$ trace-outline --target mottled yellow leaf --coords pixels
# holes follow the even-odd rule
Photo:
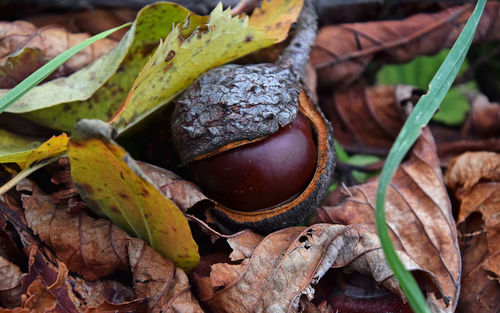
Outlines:
[[[71,173],[73,180],[84,200],[96,213],[106,216],[130,234],[137,236],[143,239],[164,256],[174,261],[176,265],[185,270],[189,270],[195,266],[199,260],[198,250],[186,219],[180,210],[173,202],[166,198],[150,183],[132,158],[128,155],[126,151],[111,140],[106,138],[93,138],[86,135],[80,138],[77,131],[77,138],[71,138],[68,154],[71,162]]]
[[[25,159],[30,152],[38,147],[41,143],[35,139],[26,138],[22,136],[18,135],[2,129],[0,129],[0,163],[16,162],[17,159]]]
[[[186,39],[182,36],[183,30],[189,24],[189,20],[182,25],[177,25],[158,48],[139,74],[123,105],[111,121],[120,134],[127,129],[168,102],[185,89],[201,74],[211,68],[219,66],[249,53],[276,43],[285,39],[291,24],[297,19],[304,0],[274,0],[270,2],[264,1],[263,7],[259,9],[250,17],[232,17],[229,9],[223,11],[221,3],[217,6],[211,14],[205,27],[196,30]]]
[[[17,151],[13,150],[12,153],[5,153],[0,156],[0,163],[18,163],[22,170],[27,168],[36,162],[53,157],[60,155],[67,151],[67,146],[69,138],[66,134],[62,134],[58,136],[54,136],[45,142],[40,145],[39,147],[28,150]]]

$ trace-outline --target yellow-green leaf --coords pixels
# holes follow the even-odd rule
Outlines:
[[[67,151],[67,146],[69,138],[66,134],[62,134],[58,136],[54,136],[48,140],[37,147],[33,147],[33,146],[33,142],[28,144],[26,141],[27,147],[32,147],[32,148],[28,150],[16,151],[14,150],[10,153],[2,153],[0,156],[0,163],[17,163],[21,168],[23,170],[29,167],[36,162],[57,156],[62,154]]]
[[[191,270],[199,261],[197,246],[193,238],[187,221],[180,209],[149,182],[126,151],[111,140],[104,138],[92,138],[84,137],[70,140],[68,155],[71,163],[71,173],[73,180],[84,200],[96,213],[107,216],[130,234],[137,236],[143,239],[164,256],[174,261],[176,265],[185,270]]]
[[[198,26],[206,23],[207,17],[197,15],[177,4],[160,2],[145,7],[139,12],[136,19],[131,28],[114,49],[88,66],[67,77],[47,82],[32,89],[9,108],[8,112],[20,114],[40,124],[65,131],[71,131],[75,124],[82,118],[94,118],[104,120],[109,120],[127,95],[137,75],[157,46],[161,38],[165,38],[171,31],[173,24],[182,23],[189,14],[192,24],[184,31],[188,33]],[[0,97],[9,90],[0,90]]]
[[[0,129],[0,163],[5,163],[16,162],[17,159],[25,159],[32,150],[37,148],[41,144],[38,140],[24,137],[10,132],[2,129]]]
[[[184,40],[182,34],[184,26],[178,24],[160,45],[155,53],[142,69],[121,108],[112,120],[113,126],[121,133],[173,99],[177,95],[185,89],[201,74],[211,68],[216,67],[249,53],[271,45],[285,39],[291,25],[298,17],[304,0],[274,0],[270,2],[264,1],[262,8],[257,10],[251,17],[232,17],[229,9],[224,11],[220,3],[210,15],[206,28],[195,30],[190,37]],[[190,25],[187,21],[184,25]]]

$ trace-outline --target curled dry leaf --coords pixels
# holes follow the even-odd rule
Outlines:
[[[472,106],[462,130],[464,136],[471,137],[479,136],[480,137],[492,137],[500,133],[500,111],[500,103],[494,102],[490,102],[485,95],[479,94],[471,101]]]
[[[0,256],[0,304],[7,307],[15,307],[21,305],[21,275],[23,274],[18,266],[12,263],[8,260]]]
[[[385,261],[377,236],[364,228],[356,225],[350,226],[323,224],[317,224],[309,227],[295,227],[282,229],[271,234],[259,241],[259,237],[251,236],[242,231],[241,236],[233,236],[227,241],[233,249],[230,262],[212,264],[210,273],[195,270],[193,277],[202,301],[211,309],[216,312],[296,312],[302,294],[310,299],[314,297],[314,286],[330,267],[345,267],[371,276],[380,284],[402,295],[398,288],[391,271]],[[420,269],[404,253],[398,253],[409,270]]]
[[[491,137],[493,138],[481,139],[475,139],[469,140],[465,139],[461,139],[454,141],[444,141],[442,142],[438,141],[438,154],[440,158],[441,164],[443,167],[447,167],[452,159],[466,152],[471,151],[485,151],[500,152],[500,137]]]
[[[457,222],[460,234],[463,263],[462,290],[459,305],[460,312],[496,312],[500,306],[500,210],[500,154],[485,152],[477,152],[473,153],[466,153],[454,159],[450,164],[445,176],[446,183],[461,203]]]
[[[57,26],[47,26],[40,28],[36,28],[33,24],[23,21],[17,21],[15,22],[0,22],[0,64],[4,63],[9,55],[16,51],[20,51],[26,48],[35,48],[39,50],[45,58],[51,59],[78,43],[90,37],[90,35],[82,33],[78,34],[73,34],[62,28]],[[116,41],[109,39],[103,39],[88,47],[79,52],[67,62],[67,66],[74,71],[79,69],[89,64],[110,50],[116,45]]]
[[[140,239],[132,238],[108,220],[91,218],[85,212],[81,211],[76,215],[71,215],[61,204],[57,205],[33,183],[26,180],[17,185],[19,190],[31,192],[31,195],[23,195],[23,204],[28,225],[39,236],[41,240],[55,251],[58,259],[65,263],[71,271],[79,273],[86,279],[95,280],[119,271],[129,270],[132,274],[134,292],[138,298],[148,298],[148,310],[168,312],[177,312],[177,307],[186,308],[186,312],[202,312],[196,300],[191,294],[188,280],[183,271],[175,267],[172,261],[165,259],[159,254],[153,250]]]
[[[457,304],[460,280],[461,263],[455,224],[451,211],[451,206],[443,180],[437,155],[435,142],[428,128],[424,128],[420,137],[411,152],[409,160],[403,163],[397,171],[387,192],[386,205],[386,215],[393,240],[397,249],[406,253],[419,267],[432,273],[436,276],[443,290],[445,303],[452,303],[446,308],[446,312],[452,312]],[[367,183],[343,190],[339,189],[329,196],[313,218],[311,222],[322,222],[337,223],[346,225],[355,224],[363,224],[375,233],[374,217],[376,192],[378,179],[373,179]]]
[[[500,181],[500,154],[489,152],[471,152],[463,154],[452,161],[446,174],[445,179],[446,185],[453,190],[461,194],[466,194],[470,192],[473,186],[475,186],[480,180],[493,181]]]
[[[311,54],[311,62],[318,71],[320,84],[337,84],[348,85],[357,80],[370,62],[374,60],[382,60],[397,63],[406,62],[419,55],[428,54],[434,54],[445,48],[449,48],[455,41],[470,15],[474,5],[466,4],[431,14],[417,14],[402,20],[356,23],[326,26],[321,29],[317,37],[316,45]],[[497,17],[500,9],[500,4],[496,2],[489,2],[486,6],[475,36],[475,42],[483,40],[498,40],[500,24]]]
[[[74,277],[70,275],[65,264],[55,260],[51,257],[47,255],[45,251],[39,248],[35,248],[31,250],[29,261],[29,271],[27,275],[23,277],[23,285],[27,290],[27,295],[24,299],[22,307],[30,312],[95,312],[95,308],[109,307],[113,307],[115,312],[131,312],[126,310],[130,308],[135,312],[145,312],[146,306],[146,299],[137,299],[115,304],[111,303],[104,297],[111,293],[114,294],[120,292],[123,287],[118,289],[106,288],[104,284],[87,283],[86,281]]]

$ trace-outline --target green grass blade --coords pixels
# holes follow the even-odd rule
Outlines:
[[[448,55],[430,83],[428,93],[420,99],[401,130],[388,156],[381,174],[377,190],[376,209],[376,227],[386,259],[415,313],[430,313],[430,309],[427,307],[425,299],[412,275],[407,271],[397,255],[389,236],[384,210],[387,188],[396,170],[406,154],[419,136],[421,128],[428,123],[436,111],[452,84],[464,60],[473,38],[476,29],[485,6],[486,0],[479,0],[475,9]]]
[[[97,41],[106,37],[112,33],[122,28],[129,26],[132,23],[127,23],[125,24],[100,33],[89,38],[79,43],[60,54],[33,73],[28,77],[18,84],[0,99],[0,113],[9,107],[13,103],[30,90],[41,82],[61,65],[74,55],[86,47]]]

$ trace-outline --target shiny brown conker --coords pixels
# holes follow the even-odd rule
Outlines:
[[[303,191],[311,180],[316,168],[317,156],[317,150],[310,123],[299,111],[297,117],[289,124],[281,128],[275,133],[262,140],[241,146],[191,163],[187,166],[193,179],[208,195],[226,206],[239,211],[255,211],[270,208],[288,200]]]

